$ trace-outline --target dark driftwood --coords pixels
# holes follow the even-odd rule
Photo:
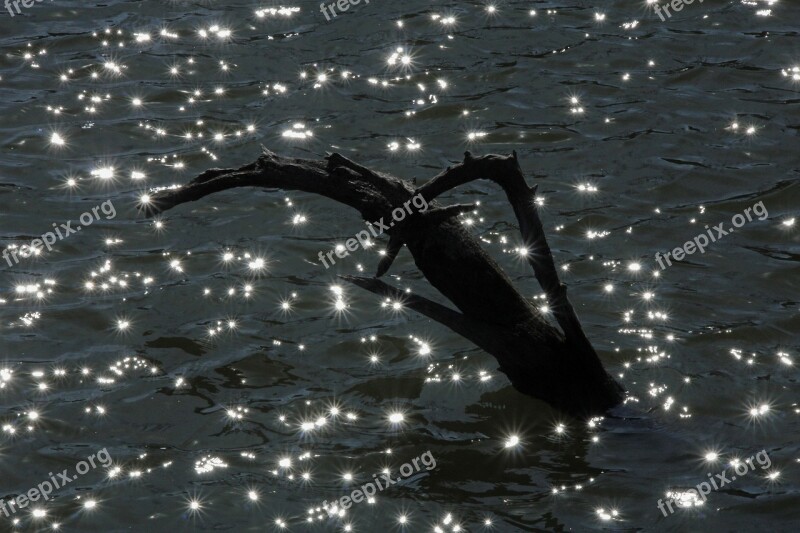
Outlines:
[[[620,403],[623,397],[623,389],[606,371],[583,330],[559,277],[535,204],[536,187],[528,187],[515,153],[511,156],[489,155],[475,158],[468,152],[463,162],[446,170],[417,189],[407,181],[363,167],[339,154],[331,154],[323,161],[281,157],[266,150],[255,162],[237,169],[210,169],[181,188],[162,190],[152,195],[148,210],[154,214],[229,188],[251,186],[302,191],[319,194],[355,208],[365,221],[390,220],[392,210],[422,193],[431,207],[423,213],[416,213],[388,231],[390,241],[375,278],[343,276],[347,281],[376,294],[402,299],[405,306],[444,325],[470,340],[495,357],[515,388],[574,415],[599,414]],[[561,331],[549,323],[514,287],[506,274],[454,217],[471,206],[443,207],[434,199],[455,187],[477,179],[487,179],[496,183],[504,190],[518,220],[529,263],[546,295],[554,317]],[[453,303],[460,312],[422,297],[408,294],[377,279],[388,270],[404,244],[408,246],[417,266],[431,284]]]

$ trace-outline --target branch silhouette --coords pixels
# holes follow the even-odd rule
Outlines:
[[[387,231],[390,242],[374,278],[342,276],[344,280],[373,293],[403,300],[406,306],[462,335],[496,358],[501,368],[516,389],[578,417],[600,414],[623,401],[623,388],[607,373],[586,334],[560,280],[535,203],[536,187],[527,186],[516,152],[509,156],[491,154],[477,157],[467,152],[462,163],[448,168],[418,188],[409,182],[365,167],[335,152],[320,160],[282,157],[267,150],[254,162],[236,169],[209,169],[182,187],[163,189],[153,194],[147,208],[152,215],[221,191],[239,187],[255,187],[302,191],[321,195],[356,209],[365,221],[378,220],[420,193],[430,205],[426,212],[416,212]],[[491,180],[503,189],[515,213],[527,254],[526,258],[547,298],[558,328],[551,324],[516,290],[507,274],[454,217],[472,208],[468,205],[442,206],[435,198],[459,186],[480,179]],[[425,278],[458,309],[457,310],[416,295],[410,295],[379,280],[389,269],[405,244]]]

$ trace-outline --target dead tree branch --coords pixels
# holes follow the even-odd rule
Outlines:
[[[624,390],[607,373],[584,332],[559,276],[537,211],[535,199],[536,187],[528,187],[515,152],[512,156],[488,155],[477,158],[467,153],[463,162],[441,173],[417,189],[405,181],[367,168],[335,153],[322,161],[281,157],[266,150],[258,160],[238,169],[210,169],[181,188],[160,190],[152,196],[149,211],[155,214],[230,188],[245,187],[296,190],[322,195],[356,209],[365,221],[389,220],[391,211],[419,193],[429,202],[430,210],[414,214],[387,231],[390,239],[386,254],[379,264],[376,278],[345,276],[345,280],[383,297],[401,298],[407,307],[457,332],[495,357],[515,388],[575,415],[599,414],[621,402]],[[547,298],[561,332],[550,324],[514,287],[507,275],[454,217],[473,208],[469,205],[441,206],[435,199],[455,187],[479,179],[487,179],[499,185],[505,192],[518,221],[530,265]],[[459,311],[415,295],[409,295],[377,279],[388,271],[405,244],[421,272]]]

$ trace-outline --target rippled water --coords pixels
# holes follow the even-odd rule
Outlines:
[[[41,256],[24,259],[0,272],[2,434],[0,495],[7,501],[105,448],[114,466],[90,470],[51,496],[0,520],[3,530],[136,531],[204,530],[379,531],[549,531],[606,529],[668,531],[793,531],[798,524],[798,260],[798,157],[800,59],[796,43],[800,8],[787,1],[697,2],[663,23],[644,2],[435,2],[363,2],[327,23],[316,2],[219,2],[73,2],[54,0],[0,18],[0,146],[0,237],[3,247],[21,245],[109,200],[115,206]],[[255,159],[262,144],[282,154],[316,158],[335,150],[370,166],[422,183],[463,154],[517,151],[531,180],[539,183],[543,214],[555,255],[584,324],[605,363],[629,391],[629,401],[597,424],[573,420],[512,389],[492,358],[445,328],[347,285],[336,295],[337,274],[374,271],[378,248],[354,253],[326,272],[316,257],[364,227],[355,212],[314,195],[270,190],[233,190],[176,208],[154,223],[137,212],[140,198],[149,188],[185,182],[211,166],[237,166]],[[462,217],[532,301],[541,293],[528,267],[516,257],[519,235],[508,203],[492,184],[476,182],[453,193],[452,202],[481,202],[478,212]],[[338,518],[328,518],[318,507],[429,451],[437,461]],[[770,461],[709,495],[705,505],[680,508],[667,517],[656,506],[668,491],[682,492],[764,449]],[[759,202],[769,212],[663,272],[654,259]],[[392,268],[391,283],[434,295],[404,250]]]

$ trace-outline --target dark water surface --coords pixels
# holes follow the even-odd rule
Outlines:
[[[494,11],[485,3],[371,0],[327,22],[316,2],[260,2],[53,1],[0,17],[0,238],[3,248],[23,244],[109,200],[116,210],[54,245],[53,251],[0,268],[0,403],[0,495],[7,501],[105,448],[114,466],[96,468],[0,522],[3,531],[589,531],[795,531],[798,526],[800,437],[798,246],[800,94],[800,4],[787,1],[696,2],[662,23],[645,1],[498,2]],[[593,427],[514,391],[491,357],[447,329],[350,286],[337,287],[337,274],[374,271],[380,247],[357,251],[327,271],[316,257],[364,228],[356,212],[312,194],[261,190],[228,191],[167,212],[157,225],[136,211],[147,189],[185,182],[211,166],[238,166],[256,158],[262,144],[281,154],[315,158],[335,150],[375,168],[424,182],[464,153],[517,152],[531,181],[538,183],[551,245],[589,335],[609,369],[629,391],[629,401]],[[476,213],[462,216],[532,302],[542,292],[518,255],[519,233],[505,197],[491,184],[476,182],[453,193],[449,202],[481,202]],[[437,461],[337,518],[327,518],[319,505],[348,494],[387,466],[393,470],[428,451]],[[769,459],[708,496],[708,502],[664,516],[656,504],[669,491],[684,491],[762,450]],[[768,212],[661,273],[653,254],[666,252],[761,202]],[[405,250],[391,269],[392,284],[433,295]]]

